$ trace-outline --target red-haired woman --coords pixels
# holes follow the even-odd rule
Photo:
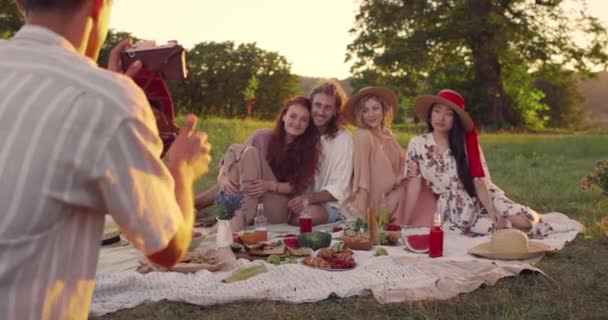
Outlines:
[[[233,144],[224,156],[218,179],[218,185],[206,192],[207,195],[221,191],[228,196],[234,196],[242,188],[244,192],[244,200],[241,207],[231,221],[232,230],[237,232],[253,221],[258,203],[264,203],[264,214],[268,220],[272,224],[289,222],[288,202],[291,197],[302,192],[313,183],[319,157],[318,137],[315,126],[311,124],[311,103],[309,99],[304,97],[296,97],[285,104],[281,112],[277,117],[273,129],[261,129],[254,132],[244,144]],[[197,208],[202,200],[204,195],[197,198]]]

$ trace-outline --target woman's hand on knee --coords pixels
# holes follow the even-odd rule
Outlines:
[[[288,202],[288,208],[293,212],[299,214],[304,208],[304,202],[307,201],[307,197],[305,195],[301,195],[293,198]]]
[[[220,186],[220,190],[221,190],[230,194],[234,194],[238,192],[240,187],[237,183],[228,177],[223,175],[218,180],[218,182]]]
[[[270,189],[270,187],[271,181],[258,179],[252,182],[251,183],[247,189],[247,195],[251,197],[256,199],[260,197]]]

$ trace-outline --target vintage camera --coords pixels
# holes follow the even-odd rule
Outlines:
[[[160,137],[163,143],[163,149],[161,157],[164,156],[175,139],[179,129],[174,120],[174,108],[173,101],[165,80],[184,80],[187,75],[185,59],[185,51],[183,47],[179,45],[175,41],[171,41],[164,45],[158,46],[152,41],[140,42],[121,53],[121,60],[123,69],[126,70],[131,64],[137,60],[141,61],[143,65],[142,69],[133,79],[138,86],[142,88],[145,93],[156,119],[156,122]]]
[[[175,41],[170,41],[166,44],[157,46],[154,41],[143,41],[137,43],[125,50],[121,52],[121,61],[124,71],[134,62],[138,60],[142,62],[144,69],[153,73],[159,73],[164,80],[184,80],[187,76],[185,49]]]

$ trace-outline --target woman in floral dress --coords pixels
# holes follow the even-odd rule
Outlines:
[[[421,186],[425,183],[438,197],[436,205],[437,211],[443,215],[444,219],[467,234],[472,235],[488,234],[502,228],[515,228],[528,233],[533,236],[542,236],[550,231],[550,227],[541,222],[537,212],[506,197],[504,192],[490,181],[490,175],[478,142],[476,128],[470,116],[466,113],[464,100],[461,95],[451,90],[442,90],[436,95],[423,95],[415,99],[414,106],[417,116],[422,120],[427,122],[429,132],[410,139],[407,152],[406,175],[411,181],[406,194],[405,220],[410,219],[414,212],[413,204],[418,197]]]

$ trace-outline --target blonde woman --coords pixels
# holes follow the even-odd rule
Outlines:
[[[406,184],[405,177],[405,151],[397,142],[394,136],[388,127],[392,121],[394,115],[398,110],[398,99],[396,94],[389,89],[380,87],[368,87],[362,89],[350,98],[345,108],[345,119],[358,128],[353,137],[353,160],[354,172],[352,184],[352,194],[345,204],[345,209],[353,216],[363,218],[367,208],[373,207],[390,212],[394,223],[416,225],[428,225],[430,217],[434,209],[435,198],[428,189],[422,189],[415,207],[418,212],[427,212],[428,214],[415,215],[416,221],[404,221],[405,195]]]

